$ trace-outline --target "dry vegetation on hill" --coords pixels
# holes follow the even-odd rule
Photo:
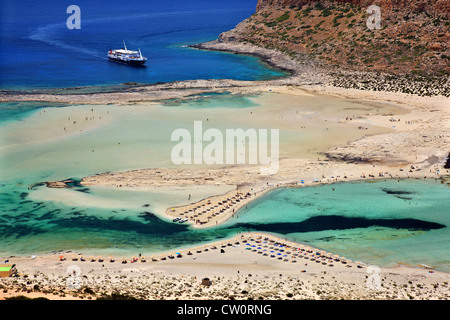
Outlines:
[[[375,4],[379,3],[381,11],[381,29],[370,29],[367,25],[369,14],[363,0],[359,1],[342,0],[338,1],[300,0],[291,0],[277,1],[259,0],[255,14],[237,25],[236,28],[220,35],[219,41],[248,43],[268,49],[277,49],[299,61],[312,58],[318,66],[324,67],[341,77],[340,83],[346,83],[344,72],[350,72],[353,79],[357,78],[360,86],[365,80],[351,72],[366,72],[389,74],[393,77],[383,80],[407,81],[416,80],[419,84],[418,89],[424,90],[423,95],[432,95],[436,93],[433,87],[444,86],[450,74],[450,55],[449,51],[450,35],[450,22],[448,18],[450,2],[434,1],[410,1],[406,4],[401,1],[370,1]]]

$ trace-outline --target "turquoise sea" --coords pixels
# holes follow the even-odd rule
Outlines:
[[[140,252],[157,252],[231,237],[237,233],[252,230],[268,232],[342,255],[348,258],[384,266],[402,263],[413,265],[425,264],[450,273],[450,196],[448,183],[430,178],[424,179],[381,180],[276,190],[250,204],[224,225],[206,230],[194,230],[185,225],[172,223],[157,217],[169,205],[183,203],[192,191],[187,188],[174,193],[169,190],[152,192],[81,186],[76,183],[82,177],[100,172],[165,165],[168,160],[160,155],[171,149],[165,144],[168,124],[148,118],[145,109],[129,109],[101,106],[69,106],[38,102],[18,103],[0,103],[0,256],[40,254],[65,250],[96,254],[135,255]],[[283,72],[271,68],[252,57],[194,50],[187,45],[217,38],[220,33],[230,29],[254,12],[256,1],[129,1],[125,8],[116,0],[105,2],[77,1],[82,11],[82,29],[78,33],[65,28],[67,0],[42,3],[34,1],[1,2],[0,84],[3,89],[117,85],[129,81],[146,83],[205,78],[223,78],[258,80],[284,76]],[[210,94],[184,103],[168,101],[160,111],[174,114],[172,122],[184,120],[174,117],[177,112],[195,110],[214,112],[214,108],[259,108],[249,97]],[[110,46],[121,45],[123,39],[132,47],[139,47],[150,59],[149,65],[142,69],[129,68],[105,61],[104,54]],[[90,114],[91,110],[105,121],[95,127],[85,127],[76,134],[60,139],[61,129],[55,125],[69,116]],[[71,189],[48,189],[42,181],[73,178],[75,183]],[[201,198],[204,191],[199,191],[196,197]]]
[[[230,221],[227,225],[235,227],[250,228],[284,235],[290,240],[308,244],[353,259],[384,266],[392,266],[398,264],[418,265],[423,264],[434,266],[438,269],[450,271],[450,216],[450,200],[449,183],[439,179],[429,178],[427,179],[391,179],[372,181],[346,182],[298,188],[289,188],[277,189],[261,199],[257,200],[239,213],[238,217]]]
[[[425,264],[450,272],[449,263],[450,242],[449,235],[450,218],[449,183],[439,179],[393,179],[339,183],[306,187],[277,189],[240,210],[237,215],[221,226],[208,229],[192,229],[187,226],[162,219],[160,215],[170,206],[184,203],[193,190],[189,187],[173,192],[169,189],[136,191],[102,187],[84,187],[76,183],[84,176],[101,172],[163,165],[167,160],[163,155],[169,152],[163,139],[168,139],[167,123],[160,123],[148,116],[157,114],[145,107],[133,109],[109,106],[69,106],[50,105],[31,111],[28,105],[18,117],[3,122],[0,128],[0,136],[10,138],[0,141],[1,156],[0,161],[0,256],[36,254],[68,250],[96,254],[135,255],[140,252],[153,253],[227,238],[249,230],[269,232],[291,240],[311,245],[349,258],[383,266],[402,264],[414,265]],[[52,117],[94,112],[98,116],[100,107],[103,117],[108,113],[121,121],[111,121],[100,127],[65,139],[52,139],[52,128],[40,126],[39,118]],[[242,104],[242,108],[258,108],[258,104],[250,106],[247,97],[221,95],[207,97],[208,104],[203,99],[200,108],[193,100],[175,108],[171,105],[160,105],[158,113],[175,115],[183,111],[183,117],[192,112],[212,112],[219,106],[233,110]],[[64,189],[47,188],[42,182],[68,178],[75,179],[72,188]],[[31,141],[34,135],[25,128],[41,132],[36,142]],[[200,199],[206,194],[200,191],[192,197]],[[115,143],[120,138],[121,148]],[[4,108],[13,104],[1,104]],[[170,117],[174,123],[180,120]],[[153,129],[146,133],[145,127]]]

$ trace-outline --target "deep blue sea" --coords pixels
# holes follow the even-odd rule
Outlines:
[[[246,80],[268,79],[285,75],[284,73],[269,67],[254,57],[215,52],[201,51],[186,46],[215,39],[220,33],[232,29],[240,22],[254,13],[257,0],[157,0],[139,1],[135,0],[121,1],[116,0],[96,1],[79,0],[75,1],[57,0],[36,1],[32,0],[17,1],[7,0],[0,4],[0,88],[5,89],[60,87],[119,84],[126,82],[150,83],[192,79],[217,79],[224,78]],[[122,48],[125,40],[128,49],[140,49],[148,61],[145,68],[134,68],[107,61],[106,54],[108,50]],[[66,22],[72,13],[66,13],[68,6],[74,4],[80,8],[81,29],[68,29]]]

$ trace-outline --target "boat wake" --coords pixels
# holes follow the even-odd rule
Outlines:
[[[105,48],[109,48],[111,44],[105,44],[105,47],[97,50],[80,46],[76,44],[68,43],[67,28],[65,21],[35,28],[27,38],[74,52],[80,53],[85,56],[92,57],[97,59],[108,60],[104,55]],[[96,25],[107,24],[115,25],[119,22],[124,23],[124,21],[133,21],[133,23],[137,20],[150,20],[170,16],[184,15],[189,14],[189,11],[174,11],[170,12],[159,12],[132,14],[131,15],[112,17],[106,17],[91,19],[82,19],[82,31],[87,28],[91,28]],[[179,29],[179,30],[163,32],[150,33],[137,38],[141,41],[146,40],[148,38],[164,34],[170,34],[176,32],[182,32],[187,30],[185,29]],[[213,13],[221,10],[208,9],[201,12],[205,14]],[[89,35],[84,36],[89,38]]]
[[[86,56],[92,57],[104,60],[108,60],[95,50],[79,46],[68,44],[61,39],[59,39],[63,37],[61,31],[66,29],[66,23],[58,23],[56,24],[52,24],[36,28],[27,38],[35,41],[39,41],[49,45],[55,46],[64,49],[74,52],[80,53]]]

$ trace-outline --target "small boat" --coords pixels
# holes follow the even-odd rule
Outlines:
[[[107,55],[110,60],[121,63],[133,65],[143,65],[147,62],[147,58],[143,56],[140,50],[140,48],[138,51],[128,50],[124,41],[124,48],[120,49],[114,49],[116,50],[111,49],[109,50]]]
[[[177,221],[181,220],[181,217],[177,217],[173,219],[173,222],[177,222]]]
[[[183,223],[188,221],[188,219],[186,218],[182,218],[184,219],[179,220],[179,223]]]

